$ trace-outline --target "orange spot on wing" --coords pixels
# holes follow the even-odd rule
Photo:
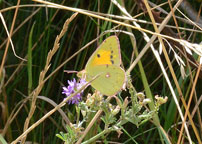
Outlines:
[[[111,54],[111,52],[109,51],[102,50],[98,52],[98,53],[92,61],[92,64],[95,65],[101,65],[106,64],[111,65],[112,64],[110,56]]]

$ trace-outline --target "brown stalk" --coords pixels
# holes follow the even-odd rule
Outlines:
[[[168,40],[170,43],[175,45],[180,48],[180,52],[183,52],[183,57],[184,55],[186,59],[186,55],[188,56],[188,60],[192,66],[193,65],[196,68],[200,68],[199,71],[200,69],[200,74],[202,74],[202,71],[200,67],[199,66],[199,65],[192,56],[192,55],[189,54],[185,52],[184,54],[183,48],[180,44],[172,40]],[[198,141],[201,142],[196,128],[189,112],[187,106],[183,97],[182,96],[181,98],[181,99],[185,108],[189,118],[192,124],[192,126]],[[166,28],[163,29],[162,32],[163,33],[166,35],[168,35],[172,37],[179,38],[179,36],[172,31],[172,29],[166,27]],[[156,22],[161,23],[163,21],[161,17],[160,18],[160,13],[153,10],[152,9],[152,13],[154,18]],[[147,10],[143,1],[144,0],[136,0],[139,7],[140,7],[146,14]],[[178,88],[178,92],[180,93],[181,97],[182,95],[181,89]],[[179,88],[179,86],[178,82],[175,84],[177,84]]]
[[[68,28],[69,23],[76,17],[77,13],[74,14],[68,19],[66,21],[61,32],[60,33],[56,38],[53,49],[49,51],[46,62],[44,69],[40,74],[39,79],[39,83],[37,87],[32,93],[32,99],[31,104],[30,111],[24,125],[24,132],[28,129],[29,123],[35,111],[36,105],[37,96],[38,96],[42,89],[43,88],[45,76],[47,72],[48,71],[51,64],[50,63],[52,58],[59,48],[59,42],[60,40],[63,36],[67,30]],[[20,143],[24,143],[26,139],[26,136],[28,135],[24,135],[23,139],[22,137],[22,142]]]
[[[194,58],[194,57],[185,51],[184,52],[184,48],[177,42],[170,39],[166,39],[174,46],[172,47],[178,47],[180,50],[179,51],[182,55],[189,63],[193,68],[198,69],[199,65],[199,64]],[[182,38],[179,35],[174,32],[173,31],[171,28],[165,27],[162,31],[162,33],[171,37],[179,39]],[[156,12],[155,10],[152,10],[152,13],[156,22],[158,23],[162,23],[163,19],[164,18],[160,17],[160,12]],[[136,0],[139,7],[146,13],[147,11],[142,0]],[[199,77],[202,78],[202,68],[200,71]]]
[[[2,76],[3,78],[3,73],[2,75],[4,67],[4,66],[6,59],[7,54],[9,45],[10,45],[10,41],[9,38],[10,40],[13,32],[13,31],[16,19],[18,12],[20,1],[21,0],[18,0],[15,11],[13,19],[10,30],[9,35],[9,37],[7,40],[6,46],[2,60],[0,68],[0,80]],[[4,99],[5,100],[7,100],[7,95],[3,95],[5,96]],[[6,112],[7,110],[7,102],[5,103],[6,105]]]
[[[10,81],[14,78],[17,73],[21,68],[23,65],[24,61],[21,61],[21,62],[9,78],[5,84],[5,88],[9,83]],[[37,42],[33,45],[32,50],[34,50],[35,49],[37,45],[43,37],[44,36],[46,31],[49,27],[51,25],[48,24],[45,28],[45,29],[41,35],[40,36]],[[52,17],[50,21],[53,21],[58,13],[59,11],[59,9],[57,9],[57,10]],[[39,12],[37,11],[41,9],[40,8],[38,9],[33,13],[36,13],[36,11]],[[61,4],[63,4],[65,1],[66,0],[63,0]],[[27,57],[28,56],[25,56],[25,60]],[[32,18],[30,17],[31,15],[27,18]],[[32,15],[33,17],[33,14]]]
[[[12,35],[15,23],[18,12],[19,7],[18,7],[20,3],[20,0],[18,0],[16,9],[14,15],[11,27],[9,35],[11,36]],[[0,68],[0,76],[1,78],[1,73],[2,73],[5,62],[6,56],[7,56],[8,48],[10,44],[10,42],[8,38],[5,51],[3,57],[2,62]]]

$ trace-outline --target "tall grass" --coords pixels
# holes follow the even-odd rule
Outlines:
[[[194,2],[185,9],[180,6],[181,1],[175,1],[165,0],[160,2],[143,0],[129,1],[114,0],[108,1],[52,1],[50,2],[37,0],[33,1],[10,1],[0,1],[1,8],[0,55],[1,62],[0,73],[0,143],[16,143],[20,140],[21,142],[52,143],[62,143],[62,139],[67,137],[76,138],[71,143],[140,143],[201,143],[202,136],[201,103],[202,98],[201,81],[202,74],[200,62],[202,54],[202,20],[201,16],[202,4],[199,0]],[[102,41],[110,35],[117,35],[120,41],[122,60],[122,66],[125,70],[127,75],[126,90],[120,93],[115,97],[96,97],[91,87],[86,88],[80,105],[70,105],[64,101],[68,101],[62,93],[62,87],[67,85],[67,81],[77,77],[76,73],[67,73],[63,70],[74,71],[80,71],[84,69],[89,58]],[[104,103],[97,101],[97,105],[88,106],[90,111],[87,119],[82,112],[89,101],[93,99],[105,99]],[[133,115],[138,117],[127,116],[131,119],[123,119],[128,109],[133,112],[138,111]],[[144,95],[152,101],[147,104],[141,104],[141,99]],[[161,105],[161,97],[169,97],[166,103]],[[197,18],[189,16],[190,11],[196,14]],[[109,111],[110,105],[115,106]],[[116,110],[120,112],[113,115]],[[161,16],[156,12],[161,11]],[[161,22],[157,22],[158,17]]]

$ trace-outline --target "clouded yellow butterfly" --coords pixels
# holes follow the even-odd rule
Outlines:
[[[125,81],[125,71],[120,67],[121,61],[120,46],[119,41],[117,36],[110,36],[102,42],[102,43],[92,55],[88,61],[85,67],[85,71],[86,81],[90,81],[94,77],[98,75],[99,75],[98,78],[93,81],[92,80],[91,86],[102,93],[104,95],[111,96],[117,94],[122,88]]]

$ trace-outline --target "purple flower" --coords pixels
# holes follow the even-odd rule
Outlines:
[[[74,93],[78,90],[84,85],[86,84],[86,81],[83,79],[82,79],[77,83],[75,79],[75,78],[71,81],[68,80],[68,82],[69,86],[65,87],[63,87],[62,95],[63,94],[67,95],[65,96],[67,97]],[[83,90],[82,91],[70,99],[68,101],[69,104],[78,104],[79,102],[82,98]]]

